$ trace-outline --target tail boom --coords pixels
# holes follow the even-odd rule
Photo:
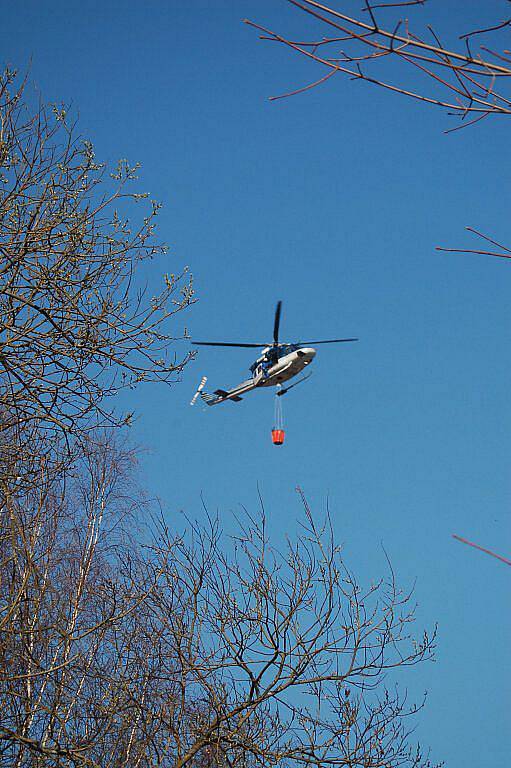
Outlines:
[[[207,405],[211,406],[229,400],[237,402],[241,401],[242,399],[235,391],[231,392],[222,389],[218,389],[212,394],[201,391],[201,398]]]

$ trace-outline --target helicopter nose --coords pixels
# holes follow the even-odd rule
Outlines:
[[[316,350],[311,347],[304,347],[297,350],[297,353],[300,358],[305,358],[304,362],[310,363],[316,354]]]

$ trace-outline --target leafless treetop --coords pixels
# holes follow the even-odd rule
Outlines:
[[[131,189],[138,169],[122,159],[110,176],[96,159],[91,143],[82,139],[63,108],[29,107],[24,83],[19,84],[14,72],[4,70],[0,82],[0,435],[12,434],[13,428],[41,428],[74,436],[100,423],[116,421],[107,403],[110,395],[145,380],[172,382],[190,357],[171,354],[172,329],[169,320],[192,301],[192,285],[182,274],[165,274],[160,289],[145,288],[138,273],[141,264],[167,252],[153,231],[160,204]]]

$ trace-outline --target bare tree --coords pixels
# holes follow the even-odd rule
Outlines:
[[[40,487],[9,498],[2,508],[0,538],[0,765],[10,766],[174,766],[356,766],[374,768],[430,765],[419,749],[411,748],[409,734],[417,708],[397,693],[393,672],[432,657],[435,635],[412,639],[413,608],[409,595],[398,590],[391,569],[386,579],[363,590],[346,566],[328,525],[318,528],[304,499],[303,533],[280,552],[268,542],[264,511],[253,517],[245,513],[237,535],[227,540],[214,519],[205,527],[190,522],[184,535],[173,535],[160,520],[145,536],[131,537],[136,513],[147,510],[130,482],[133,455],[100,438],[74,473],[58,480],[41,467]]]
[[[174,737],[174,765],[186,766],[206,748],[218,765],[245,765],[248,758],[258,765],[412,766],[429,765],[429,761],[409,748],[407,720],[418,710],[385,687],[385,677],[393,670],[418,663],[432,655],[435,634],[414,641],[408,632],[414,617],[409,595],[398,590],[391,571],[390,578],[363,590],[345,564],[328,523],[318,528],[304,497],[303,533],[281,552],[269,544],[264,512],[254,518],[247,514],[227,553],[216,520],[207,531],[194,526],[190,542],[174,542],[173,569],[165,572],[165,589],[154,590],[148,600],[165,629],[161,639],[182,671],[179,706],[166,714]],[[203,703],[203,716],[198,717],[191,732],[187,718],[181,720],[181,709],[189,699]],[[174,607],[177,594],[181,608],[176,614]],[[157,552],[167,553],[168,543]]]
[[[123,518],[129,511],[125,482],[131,459],[129,453],[114,450],[112,444],[99,440],[70,475],[47,473],[41,461],[39,487],[8,497],[2,507],[0,537],[1,578],[0,587],[0,765],[19,766],[44,764],[53,765],[104,764],[100,758],[96,761],[97,747],[117,737],[123,712],[123,678],[130,664],[120,648],[113,654],[116,632],[127,623],[150,586],[131,561]]]
[[[108,405],[108,397],[141,381],[173,382],[189,358],[170,354],[171,333],[169,320],[193,301],[191,281],[182,274],[165,274],[160,288],[150,290],[141,282],[139,265],[165,253],[165,247],[156,240],[154,230],[159,204],[131,188],[138,169],[122,159],[109,177],[95,156],[92,144],[82,138],[62,107],[30,106],[25,82],[19,82],[15,72],[5,69],[0,81],[0,441],[12,440],[18,448],[22,437],[37,427],[48,433],[78,436],[101,423],[116,424],[119,420]]]

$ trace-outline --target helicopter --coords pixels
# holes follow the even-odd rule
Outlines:
[[[313,345],[359,341],[357,338],[347,338],[289,343],[279,342],[279,330],[282,305],[282,301],[278,301],[275,312],[273,334],[273,342],[253,343],[191,341],[193,345],[202,346],[236,347],[243,348],[263,348],[260,355],[250,367],[251,377],[230,389],[218,389],[212,394],[203,391],[208,377],[203,377],[190,404],[194,405],[199,396],[209,407],[229,400],[237,403],[243,399],[241,395],[258,388],[277,386],[277,396],[282,396],[295,386],[309,378],[311,374],[307,374],[288,386],[283,385],[306,369],[312,362],[317,352]]]

